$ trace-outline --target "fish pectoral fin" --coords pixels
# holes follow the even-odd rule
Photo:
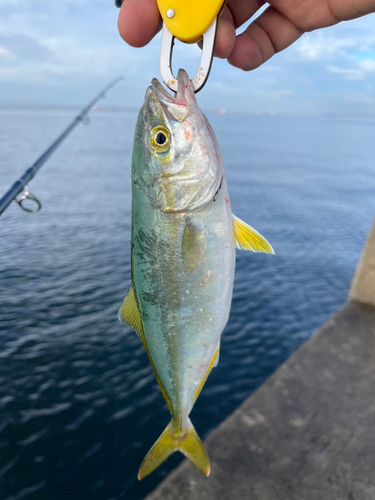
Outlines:
[[[233,216],[233,230],[236,246],[238,249],[245,250],[249,250],[255,252],[262,252],[272,254],[274,254],[274,251],[272,247],[265,238],[261,235],[253,228],[249,225],[234,215]]]
[[[184,267],[187,273],[192,272],[197,267],[206,251],[206,232],[204,228],[191,221],[189,217],[187,218],[182,240],[182,254]]]
[[[143,327],[141,318],[133,286],[131,285],[119,310],[118,315],[118,319],[123,323],[134,328],[144,344],[144,338]]]
[[[172,419],[164,431],[152,447],[141,464],[138,474],[138,479],[141,480],[152,472],[172,454],[176,451],[180,451],[200,470],[207,476],[210,474],[210,461],[203,445],[190,420],[187,421],[188,428],[187,433],[185,427],[183,436],[173,436],[174,421]]]

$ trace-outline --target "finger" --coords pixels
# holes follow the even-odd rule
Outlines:
[[[336,18],[341,21],[346,20],[351,20],[375,12],[375,0],[357,0],[354,2],[343,2],[340,0],[335,0],[330,3],[330,7]]]
[[[158,8],[155,0],[124,0],[120,12],[118,20],[118,27],[121,37],[130,45],[134,47],[142,47],[149,43],[154,36],[161,30],[162,23]]]
[[[248,1],[240,0],[228,0],[227,5],[233,17],[234,25],[236,29],[243,25],[247,21],[265,4],[265,0],[246,0]]]
[[[283,50],[297,40],[304,32],[299,29],[273,7],[268,7],[242,34],[237,37],[235,45],[231,54],[228,59],[229,63],[234,66],[247,71],[254,69],[258,67],[273,56],[274,54]]]
[[[217,31],[214,50],[215,56],[225,59],[229,57],[234,47],[236,38],[236,34],[234,26],[233,19],[232,15],[229,9],[225,7],[220,17],[218,22]]]

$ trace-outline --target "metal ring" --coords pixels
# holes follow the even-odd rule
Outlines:
[[[29,192],[27,188],[26,187],[20,198],[19,199],[15,198],[15,200],[21,208],[23,210],[30,213],[35,213],[39,212],[42,206],[39,200],[33,195]],[[24,206],[23,203],[27,199],[32,201],[36,203],[37,205],[36,209],[31,209]]]
[[[89,125],[91,122],[91,120],[89,116],[87,115],[82,115],[84,116],[80,117],[80,120],[83,125]]]

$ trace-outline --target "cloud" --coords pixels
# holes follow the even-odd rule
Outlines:
[[[334,38],[334,37],[325,35],[324,33],[319,32],[317,33],[304,35],[300,42],[295,49],[297,53],[302,59],[313,60],[325,60],[334,58],[341,50],[344,53],[343,49],[354,47],[358,45],[358,40],[349,38]]]
[[[51,57],[51,53],[46,46],[36,39],[32,37],[19,34],[18,35],[0,36],[0,54],[6,55],[7,59],[14,62],[19,62],[32,59],[33,61],[47,60]]]
[[[350,22],[344,22],[330,28],[305,34],[301,38],[294,46],[294,52],[298,55],[300,60],[309,61],[321,61],[321,62],[344,59],[350,59],[351,57],[364,58],[372,58],[375,54],[375,46],[374,15],[370,15]]]
[[[326,67],[330,72],[336,74],[341,75],[347,80],[363,80],[365,77],[365,72],[362,70],[358,68],[359,69],[351,68],[341,68],[334,66],[330,65]]]
[[[277,100],[279,100],[286,96],[290,96],[293,95],[293,91],[292,90],[284,89],[278,89],[280,90],[276,90],[268,92],[267,95],[270,99]]]
[[[7,58],[11,58],[12,56],[11,52],[4,47],[1,47],[0,45],[0,57]]]
[[[367,72],[370,72],[375,71],[375,58],[373,59],[365,59],[359,62],[359,65],[361,69]]]
[[[326,66],[330,72],[342,75],[346,80],[364,80],[370,73],[375,72],[375,59],[365,59],[357,61],[353,60],[353,67],[347,68],[342,68],[335,66]]]
[[[19,82],[25,81],[25,76],[28,82],[58,83],[70,78],[94,78],[98,76],[103,76],[121,74],[125,71],[127,75],[136,74],[143,62],[132,51],[125,46],[120,48],[109,44],[105,46],[62,37],[45,38],[42,45],[35,40],[30,45],[30,56],[26,55],[28,51],[25,46],[20,45],[17,51],[6,53],[7,63],[0,73],[0,80],[7,81],[13,80]]]

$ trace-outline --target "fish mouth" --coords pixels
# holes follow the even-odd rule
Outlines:
[[[198,108],[193,88],[189,78],[185,70],[179,68],[177,79],[177,94],[172,95],[163,87],[157,78],[153,78],[145,96],[155,99],[159,102],[163,109],[169,117],[175,121],[181,122],[184,121],[188,114]]]

